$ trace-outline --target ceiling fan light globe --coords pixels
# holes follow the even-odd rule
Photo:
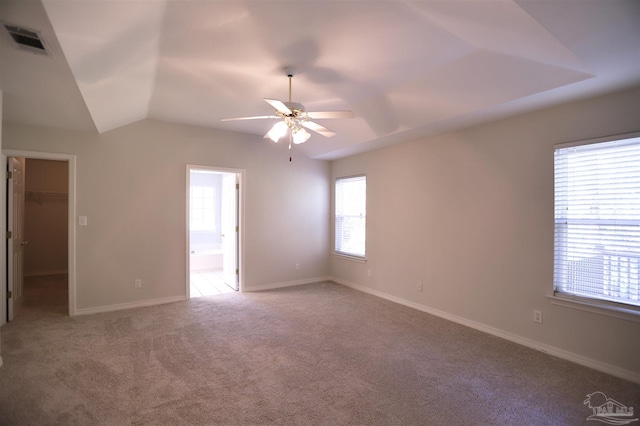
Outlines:
[[[298,129],[298,130],[293,133],[293,140],[294,144],[300,144],[306,142],[310,137],[311,136],[309,132],[308,133],[305,129],[299,128]]]
[[[283,137],[286,133],[288,128],[287,124],[283,121],[279,121],[271,128],[267,134],[267,135],[272,141],[277,143],[281,137]]]

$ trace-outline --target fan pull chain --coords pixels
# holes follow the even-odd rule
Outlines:
[[[292,160],[292,135],[290,131],[289,145],[290,161],[291,162]]]

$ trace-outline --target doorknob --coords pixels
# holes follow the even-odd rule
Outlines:
[[[28,244],[28,241],[23,241],[21,244],[21,246],[24,246]]]

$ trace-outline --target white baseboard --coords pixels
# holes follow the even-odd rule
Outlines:
[[[129,309],[152,306],[176,302],[185,301],[187,297],[183,296],[176,296],[164,298],[148,300],[137,302],[133,302],[89,308],[76,309],[75,313],[77,316],[81,315],[85,315]]]
[[[316,278],[312,278],[300,280],[284,282],[268,284],[248,287],[242,289],[243,292],[256,292],[274,289],[289,287],[300,285],[315,283],[325,281],[335,281],[329,277],[318,277]]]
[[[185,296],[175,296],[172,297],[134,302],[88,308],[84,308],[76,309],[75,314],[76,316],[107,312],[144,307],[176,302],[187,300]],[[241,292],[255,292],[307,284],[325,281],[330,281],[331,277],[318,277],[301,280],[268,284],[264,285],[254,286],[247,288],[243,288]]]
[[[596,360],[552,346],[548,345],[502,330],[473,321],[413,302],[376,290],[338,278],[332,277],[327,279],[353,289],[360,291],[397,303],[437,316],[442,318],[504,339],[548,354],[581,365],[627,380],[640,384],[640,373],[638,373]]]

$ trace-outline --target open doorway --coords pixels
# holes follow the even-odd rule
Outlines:
[[[190,165],[188,169],[187,223],[188,294],[190,298],[234,292],[239,290],[240,282],[239,257],[240,250],[239,225],[240,210],[239,208],[240,172],[232,170]]]
[[[25,158],[24,244],[24,272],[23,295],[24,299],[22,315],[41,316],[67,316],[69,311],[68,300],[68,161]]]
[[[23,151],[3,150],[2,158],[7,164],[6,204],[7,234],[6,247],[6,286],[1,289],[7,293],[6,304],[3,308],[3,322],[24,317],[65,316],[74,314],[75,290],[74,257],[74,234],[72,226],[74,210],[75,157],[61,154],[34,153]]]

